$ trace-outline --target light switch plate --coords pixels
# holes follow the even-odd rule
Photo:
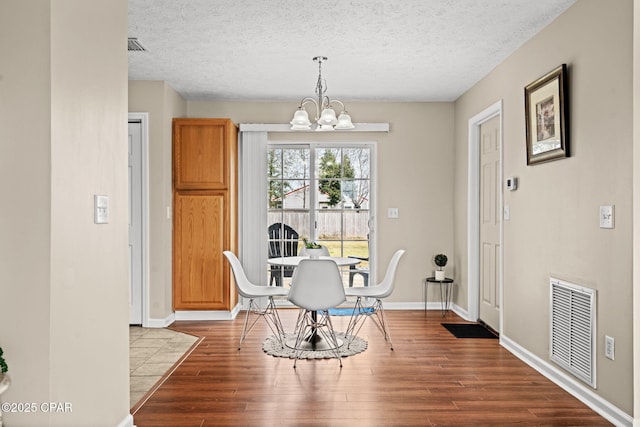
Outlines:
[[[607,205],[603,206],[600,206],[599,211],[599,222],[600,228],[605,228],[610,229],[614,228],[615,223],[615,219],[614,206],[612,205]]]
[[[108,196],[94,195],[94,224],[107,224],[109,219],[109,215]]]
[[[397,218],[399,217],[399,213],[398,208],[389,208],[388,211],[388,218]]]

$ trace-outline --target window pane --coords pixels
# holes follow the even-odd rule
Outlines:
[[[310,182],[307,180],[290,180],[284,182],[284,191],[283,196],[284,200],[283,209],[309,209],[309,186]]]
[[[268,174],[268,178],[277,178],[281,176],[282,170],[282,149],[268,149],[268,165],[267,170]]]
[[[300,179],[309,178],[309,150],[304,148],[292,148],[283,150],[283,178],[296,178]]]
[[[268,180],[268,198],[269,196],[268,205],[268,209],[281,209],[283,205],[283,182],[279,180]]]
[[[370,175],[369,150],[368,148],[348,148],[343,150],[343,163],[349,166],[351,174],[348,174],[345,169],[344,177],[350,177],[360,179],[369,179]]]

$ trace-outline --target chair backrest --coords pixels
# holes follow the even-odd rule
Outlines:
[[[331,256],[327,247],[323,245],[321,245],[321,247],[322,251],[321,256]],[[309,254],[307,251],[306,247],[303,245],[301,248],[299,256],[308,256]]]
[[[298,252],[298,248],[299,234],[289,225],[281,223],[274,223],[268,227],[269,249],[269,258],[280,257],[296,256]]]
[[[396,251],[389,262],[385,276],[381,282],[376,286],[378,292],[376,296],[379,298],[384,298],[389,296],[392,292],[394,287],[396,270],[400,259],[406,251],[401,249],[401,250]]]
[[[245,298],[254,298],[266,295],[264,286],[257,286],[249,281],[240,262],[234,253],[230,251],[224,251],[223,253],[230,263],[234,276],[238,293]]]
[[[336,306],[346,301],[344,287],[340,273],[337,264],[332,259],[305,259],[300,262],[295,271],[292,280],[291,288],[288,298],[292,303],[302,308],[309,310],[326,310]]]

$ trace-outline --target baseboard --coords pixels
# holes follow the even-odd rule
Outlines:
[[[136,427],[134,424],[134,420],[132,415],[131,414],[127,414],[127,416],[115,427]]]
[[[153,328],[164,328],[170,325],[176,320],[175,317],[175,313],[172,313],[163,319],[148,319],[147,323],[143,325],[144,327]]]
[[[633,424],[633,418],[574,379],[550,363],[540,358],[502,334],[500,336],[500,344],[510,352],[547,378],[592,409],[613,424],[620,427],[631,427]]]
[[[219,320],[234,320],[240,309],[240,305],[236,305],[231,311],[215,310],[193,310],[175,311],[175,321],[184,321]]]

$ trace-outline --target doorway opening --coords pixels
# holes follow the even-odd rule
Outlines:
[[[130,325],[148,326],[148,283],[149,223],[148,196],[149,191],[148,182],[148,113],[128,113],[128,189],[129,257]]]

